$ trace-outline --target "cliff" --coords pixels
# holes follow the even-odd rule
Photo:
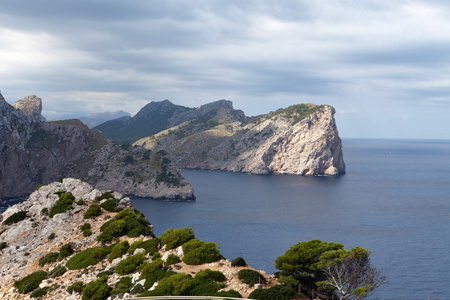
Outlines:
[[[312,104],[300,104],[255,118],[247,118],[239,111],[233,110],[231,102],[227,101],[222,101],[214,103],[214,108],[205,113],[194,115],[190,111],[190,118],[181,119],[182,123],[152,136],[140,140],[133,144],[155,151],[162,149],[168,152],[176,164],[182,168],[220,170],[258,174],[331,175],[345,174],[345,164],[343,158],[342,145],[334,118],[335,109],[328,105],[319,106]]]
[[[40,184],[45,184],[56,180],[61,177],[78,177],[99,188],[116,190],[122,193],[145,197],[180,199],[196,199],[191,185],[186,182],[179,168],[169,161],[164,152],[152,152],[140,147],[122,147],[114,144],[96,131],[92,130],[77,120],[69,120],[53,122],[41,122],[35,110],[22,111],[22,107],[36,107],[39,112],[41,107],[40,98],[33,96],[22,99],[16,109],[8,104],[0,93],[0,198],[9,198],[23,196],[32,191]],[[32,104],[27,104],[27,100],[31,100]]]
[[[29,299],[32,293],[41,293],[40,299],[82,299],[91,299],[85,289],[91,292],[106,292],[99,299],[121,299],[138,295],[156,286],[163,278],[179,274],[185,276],[185,284],[201,271],[207,269],[220,272],[225,276],[219,286],[208,281],[209,285],[222,290],[234,290],[246,297],[254,288],[238,279],[238,271],[250,267],[232,267],[230,261],[220,257],[209,263],[192,265],[183,261],[186,253],[181,246],[169,249],[160,237],[155,239],[149,221],[133,207],[129,199],[116,192],[110,192],[95,189],[89,184],[73,178],[66,178],[59,182],[55,182],[41,187],[30,195],[27,201],[13,206],[0,215],[0,286],[0,299]],[[267,282],[264,287],[269,287],[277,283],[276,279],[262,272]],[[87,212],[94,206],[99,206],[97,214]],[[69,287],[73,288],[72,293],[68,292]]]

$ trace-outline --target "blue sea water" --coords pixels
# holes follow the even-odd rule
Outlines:
[[[386,299],[450,299],[450,141],[408,140],[379,140],[343,139],[343,148],[347,171],[346,175],[337,177],[261,176],[248,174],[192,170],[184,170],[187,181],[193,184],[198,200],[188,202],[160,201],[138,198],[132,199],[133,204],[144,213],[153,225],[155,233],[159,235],[168,228],[192,227],[198,239],[218,242],[222,255],[231,260],[241,255],[252,267],[271,273],[275,272],[274,260],[296,242],[314,239],[342,243],[347,250],[357,245],[371,250],[372,263],[387,277],[386,283],[377,290],[373,298]]]

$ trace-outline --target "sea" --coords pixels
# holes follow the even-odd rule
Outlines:
[[[343,244],[346,250],[358,246],[371,250],[371,262],[387,279],[370,299],[450,299],[450,140],[401,140],[343,139],[343,150],[347,174],[335,177],[270,176],[202,170],[183,170],[187,180],[193,185],[197,197],[196,201],[169,201],[140,198],[132,198],[132,202],[153,224],[155,234],[159,236],[168,228],[192,227],[196,237],[204,241],[217,243],[223,256],[230,260],[242,256],[251,267],[272,274],[277,271],[274,266],[275,259],[296,243],[316,239]]]

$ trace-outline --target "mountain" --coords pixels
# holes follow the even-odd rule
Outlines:
[[[181,199],[191,199],[195,198],[191,185],[186,182],[179,168],[173,164],[164,151],[156,152],[149,151],[141,147],[121,146],[113,144],[97,131],[92,130],[78,120],[69,120],[50,122],[41,122],[34,109],[26,113],[8,104],[0,93],[0,198],[8,198],[19,197],[31,192],[39,185],[54,181],[61,177],[76,177],[87,181],[98,188],[107,189],[114,189],[122,193],[145,197]],[[36,97],[27,97],[20,100],[22,107],[43,107],[39,97],[37,104]],[[27,105],[27,99],[33,100],[31,104]]]
[[[301,104],[296,105],[254,118],[247,117],[240,111],[232,109],[232,102],[222,100],[184,112],[184,118],[179,117],[174,126],[155,134],[137,141],[134,145],[142,146],[153,151],[165,150],[180,168],[197,169],[220,170],[258,174],[332,175],[345,174],[345,166],[342,150],[342,143],[338,133],[334,117],[335,109],[329,105]]]
[[[106,137],[110,138],[115,142],[121,144],[130,144],[141,138],[154,134],[169,127],[173,126],[173,121],[177,115],[193,109],[173,104],[168,100],[157,102],[152,102],[143,107],[134,117],[124,117],[117,119],[108,121],[93,128],[95,130],[101,131]]]
[[[66,299],[70,300],[83,299],[122,299],[136,297],[145,292],[150,294],[153,288],[159,295],[171,293],[162,286],[176,288],[178,295],[212,295],[220,289],[219,295],[231,297],[242,296],[246,297],[258,287],[243,282],[240,271],[244,269],[257,274],[255,270],[245,265],[233,266],[232,262],[222,257],[219,250],[214,242],[207,243],[196,239],[191,228],[178,229],[169,229],[159,238],[154,236],[150,222],[137,210],[133,207],[130,199],[117,192],[96,189],[87,183],[74,178],[65,178],[60,181],[41,186],[30,195],[27,201],[12,206],[0,215],[0,299],[51,299],[55,300]],[[273,276],[260,271],[264,289],[278,284],[278,280]]]

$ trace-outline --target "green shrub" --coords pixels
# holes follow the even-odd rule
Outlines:
[[[118,206],[117,208],[118,200],[116,199],[109,199],[104,202],[100,204],[101,207],[110,212],[118,212],[119,210]]]
[[[97,240],[103,243],[110,242],[116,237],[119,237],[125,234],[125,231],[126,221],[122,219],[118,220],[112,220],[107,222],[102,225],[100,229],[101,233],[97,236]]]
[[[166,274],[167,270],[165,269],[163,265],[163,261],[160,259],[156,260],[153,260],[151,263],[145,262],[139,267],[139,269],[141,273],[140,280],[144,279],[146,280],[144,285],[145,289],[149,289],[155,282],[160,280],[166,276]]]
[[[45,207],[41,210],[40,214],[41,212],[41,215],[48,215],[48,209],[49,208]]]
[[[0,251],[7,247],[7,242],[1,242],[0,245]]]
[[[43,187],[42,183],[41,185],[37,185],[39,186],[35,189],[38,191],[41,187]]]
[[[71,294],[75,292],[76,293],[82,293],[84,285],[82,281],[77,281],[72,284],[73,285],[68,286],[67,291],[67,292]]]
[[[153,236],[150,224],[143,214],[136,210],[132,211],[129,207],[119,213],[111,220],[103,224],[100,229],[101,233],[97,238],[98,241],[105,242],[110,242],[114,237],[118,237],[126,234],[129,237],[137,237],[141,235],[148,236]]]
[[[142,248],[145,249],[146,253],[150,254],[151,255],[155,254],[159,249],[159,240],[158,238],[154,238],[149,240],[148,240],[141,243],[138,248]]]
[[[247,284],[250,286],[252,286],[257,283],[266,283],[266,280],[263,275],[262,275],[258,272],[254,270],[248,269],[243,269],[238,272],[238,277],[242,282]]]
[[[48,237],[49,240],[53,240],[56,236],[56,234],[55,233],[51,233]]]
[[[153,291],[148,291],[140,295],[140,297],[147,296],[151,296],[174,295],[186,295],[187,293],[186,288],[192,280],[191,276],[184,273],[178,273],[168,277],[161,279],[158,285]],[[147,281],[146,284],[147,286]]]
[[[83,215],[84,220],[85,219],[94,218],[101,215],[101,209],[99,205],[95,203],[94,203],[89,206],[89,207],[85,212]]]
[[[161,253],[157,252],[153,254],[155,255],[152,256],[152,260],[157,260],[162,258],[162,257]]]
[[[201,245],[191,248],[191,246],[196,246],[195,243],[188,242],[187,248],[183,247],[184,253],[183,262],[190,265],[197,265],[214,262],[222,258],[216,244],[213,242],[208,243],[200,241]]]
[[[91,265],[94,265],[102,260],[113,250],[109,247],[95,247],[86,249],[75,255],[71,258],[69,260],[66,264],[67,268],[71,270],[79,269],[83,269]]]
[[[55,267],[51,272],[50,270],[49,277],[55,278],[58,277],[62,275],[67,271],[66,267],[62,266],[59,266]]]
[[[65,244],[60,248],[60,250],[59,255],[58,256],[60,260],[61,260],[71,255],[74,251],[71,244],[69,243]]]
[[[95,276],[98,278],[100,278],[104,276],[108,276],[114,274],[114,272],[112,271],[104,271],[99,273]]]
[[[60,193],[55,193],[59,195],[59,200],[57,200],[55,204],[51,207],[49,214],[50,219],[51,218],[55,215],[59,213],[64,213],[73,208],[72,204],[74,203],[75,197],[69,192],[64,192]]]
[[[106,191],[108,192],[104,192],[101,196],[96,197],[95,200],[97,202],[99,202],[104,199],[115,199],[113,195],[114,191]]]
[[[113,247],[111,252],[108,258],[108,261],[111,262],[116,258],[122,257],[127,251],[130,247],[128,241],[124,241],[122,242],[117,244]]]
[[[124,277],[123,277],[117,282],[116,283],[116,288],[121,290],[124,293],[129,292],[132,285],[132,278],[128,276]]]
[[[162,245],[166,245],[166,250],[173,249],[184,244],[190,240],[194,239],[195,237],[193,231],[193,229],[189,227],[185,227],[185,228],[176,229],[170,228],[163,232],[162,236],[161,234],[160,240]]]
[[[144,262],[145,258],[145,254],[143,253],[138,253],[138,254],[130,256],[123,260],[119,262],[120,263],[116,266],[115,273],[116,273],[120,275],[126,275],[135,272],[138,267]]]
[[[255,289],[248,297],[249,299],[268,300],[288,300],[296,298],[308,298],[302,294],[298,294],[293,290],[282,285],[276,285],[274,286],[273,286],[268,289]]]
[[[81,199],[77,201],[76,204],[81,206],[82,205],[86,204],[84,203],[86,202],[82,199]]]
[[[137,294],[142,293],[146,290],[145,289],[141,284],[136,284],[130,292],[132,294]]]
[[[54,263],[54,262],[58,261],[59,253],[57,252],[51,252],[47,254],[46,255],[39,259],[39,266],[43,267],[46,264]]]
[[[91,282],[87,284],[83,290],[82,295],[82,300],[103,300],[107,298],[110,294],[111,290],[111,288],[107,283],[106,277],[101,277],[101,278]]]
[[[85,229],[83,232],[83,236],[86,237],[90,236],[91,234],[92,236],[92,232],[91,229]]]
[[[226,291],[220,291],[214,294],[214,296],[219,297],[223,297],[238,298],[242,298],[242,295],[238,292],[234,290],[228,290]]]
[[[91,229],[91,224],[86,222],[85,224],[84,222],[84,224],[80,226],[80,230],[85,231],[83,230],[90,229]]]
[[[177,255],[173,254],[169,254],[168,259],[167,257],[166,264],[167,266],[170,265],[178,263],[181,261],[179,257]]]
[[[8,225],[10,225],[21,221],[28,217],[27,215],[28,211],[20,211],[13,214],[4,221],[3,224]]]
[[[30,295],[31,298],[36,298],[41,297],[47,294],[47,288],[41,288],[34,290]]]
[[[202,280],[211,280],[217,282],[222,282],[226,280],[226,278],[224,274],[222,272],[218,271],[213,271],[210,269],[204,269],[206,270],[202,270],[196,274],[195,279]]]
[[[38,288],[43,279],[45,279],[47,275],[47,272],[43,271],[37,271],[27,276],[20,280],[14,282],[14,286],[17,288],[19,293],[28,293]]]
[[[237,258],[231,261],[231,266],[247,266],[247,264],[245,260],[241,257],[237,257]]]
[[[139,247],[143,242],[142,238],[141,240],[138,240],[134,242],[130,245],[130,248],[126,251],[130,254],[133,254],[136,249],[139,248]]]

